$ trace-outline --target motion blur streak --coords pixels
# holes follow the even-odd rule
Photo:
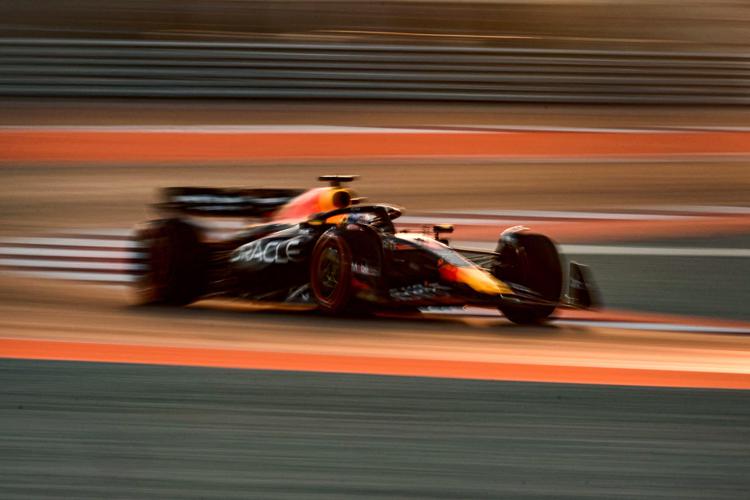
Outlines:
[[[750,132],[634,132],[630,133],[544,132],[455,132],[446,136],[446,131],[380,132],[281,133],[274,131],[249,133],[215,132],[208,134],[187,134],[178,132],[94,131],[9,130],[0,130],[0,148],[4,149],[3,161],[60,162],[190,162],[254,160],[286,160],[416,158],[449,158],[453,157],[480,158],[513,158],[520,157],[543,158],[615,158],[644,157],[655,158],[675,156],[750,155]]]
[[[689,371],[630,369],[522,364],[494,364],[490,363],[332,355],[263,352],[109,344],[54,342],[35,340],[0,339],[0,352],[7,358],[147,364],[306,371],[338,373],[433,377],[463,379],[525,381],[699,388],[750,389],[750,374],[693,372]]]

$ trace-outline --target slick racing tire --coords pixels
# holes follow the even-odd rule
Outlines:
[[[310,286],[313,297],[320,311],[329,314],[342,314],[347,312],[352,301],[351,291],[352,271],[352,259],[351,250],[346,240],[337,231],[328,231],[321,236],[313,249],[310,267]]]
[[[501,235],[496,251],[499,255],[492,270],[492,274],[500,280],[521,285],[540,294],[544,299],[555,302],[560,300],[563,284],[563,272],[560,257],[554,243],[546,236],[523,231]],[[498,308],[510,321],[520,324],[531,324],[540,323],[547,319],[555,309],[556,305],[524,305],[504,304]]]
[[[138,278],[135,284],[137,303],[143,305],[163,305],[180,306],[189,304],[197,300],[206,290],[207,252],[200,240],[197,230],[191,225],[179,219],[168,219],[151,222],[136,230],[136,240],[140,245],[145,256],[145,270]]]

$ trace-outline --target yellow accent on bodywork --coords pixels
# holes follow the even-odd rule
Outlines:
[[[322,192],[318,199],[319,210],[322,212],[333,210],[337,208],[343,208],[345,207],[337,206],[334,202],[335,196],[339,193],[343,192],[349,194],[349,200],[351,200],[351,191],[347,189],[337,188],[325,188],[325,191]]]
[[[457,280],[468,285],[474,290],[478,292],[490,295],[511,294],[513,293],[509,286],[488,273],[478,268],[463,267],[457,269]]]

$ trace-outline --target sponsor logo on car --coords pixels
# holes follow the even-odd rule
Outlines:
[[[351,266],[353,273],[366,276],[379,276],[380,272],[378,269],[370,267],[367,263],[361,262],[362,263],[353,262]]]
[[[305,240],[301,237],[297,237],[286,240],[269,240],[263,239],[251,242],[241,247],[237,251],[231,258],[231,262],[237,263],[270,264],[284,264],[292,262],[300,262],[304,260],[302,249]]]

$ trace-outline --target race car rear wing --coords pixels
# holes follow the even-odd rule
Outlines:
[[[279,189],[265,188],[257,189],[235,188],[180,187],[171,187],[161,190],[161,201],[154,206],[158,209],[165,211],[176,211],[184,214],[204,216],[266,217],[304,191],[299,189]]]

